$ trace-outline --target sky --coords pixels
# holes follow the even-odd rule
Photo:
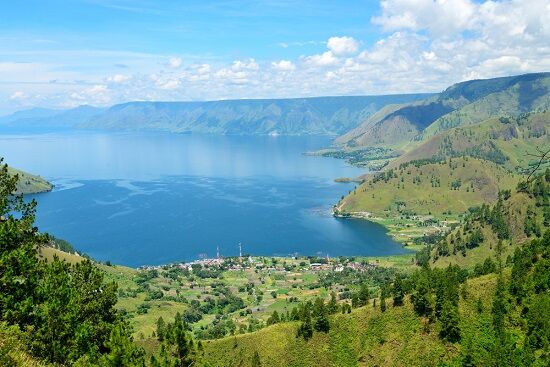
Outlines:
[[[228,0],[207,1],[141,0],[28,0],[22,1],[0,0],[0,115],[32,107],[69,108],[81,105],[107,106],[122,102],[144,100],[185,101],[250,98],[273,98],[333,95],[368,95],[440,91],[459,81],[550,70],[550,0],[506,0],[498,1],[450,0],[318,1],[270,0],[266,1]]]

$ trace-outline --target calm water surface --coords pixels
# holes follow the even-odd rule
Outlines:
[[[287,255],[296,253],[306,255],[386,255],[404,253],[403,248],[388,237],[383,227],[361,220],[332,218],[330,210],[333,203],[353,188],[353,184],[334,183],[334,178],[358,176],[362,171],[336,159],[305,156],[303,152],[320,148],[330,143],[327,137],[261,137],[120,133],[80,133],[0,135],[0,153],[10,165],[45,177],[56,185],[53,192],[35,195],[39,203],[37,221],[39,228],[72,243],[75,247],[97,259],[133,266],[191,260],[203,255],[214,257],[218,245],[222,255],[238,255],[238,243],[242,242],[244,252],[256,255]]]

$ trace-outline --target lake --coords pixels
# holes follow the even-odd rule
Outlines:
[[[31,196],[38,200],[37,224],[40,229],[72,243],[75,248],[97,259],[130,266],[152,265],[191,260],[204,256],[214,257],[218,246],[222,256],[238,255],[238,244],[242,243],[243,253],[255,255],[359,255],[378,256],[405,253],[404,249],[390,238],[382,226],[362,220],[333,218],[330,207],[343,195],[353,188],[354,184],[334,183],[336,177],[354,177],[364,172],[340,159],[307,156],[302,153],[330,145],[328,137],[268,137],[197,135],[146,133],[60,132],[50,134],[0,135],[0,153],[10,165],[46,178],[56,185],[54,191]]]

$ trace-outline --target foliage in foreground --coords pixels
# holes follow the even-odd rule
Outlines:
[[[48,237],[39,233],[34,224],[36,201],[25,202],[22,197],[13,195],[19,177],[8,174],[7,165],[1,165],[0,170],[0,285],[0,321],[16,329],[19,342],[23,343],[32,355],[48,363],[64,365],[71,364],[82,366],[94,365],[107,366],[144,366],[143,352],[131,341],[129,328],[115,310],[117,284],[103,282],[103,273],[87,260],[73,266],[56,258],[50,264],[40,260],[37,253],[39,246],[48,241]],[[5,347],[3,354],[9,357],[12,348]]]

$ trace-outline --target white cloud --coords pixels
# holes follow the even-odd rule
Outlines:
[[[296,67],[295,66],[291,61],[287,60],[279,60],[281,61],[273,62],[271,64],[272,68],[274,68],[276,70],[286,72],[295,70]]]
[[[208,64],[203,64],[199,65],[196,65],[195,68],[197,74],[200,75],[204,75],[209,74],[211,70],[211,66]]]
[[[116,74],[106,78],[107,82],[114,83],[118,84],[121,83],[127,82],[130,78],[129,76],[121,74]]]
[[[173,69],[177,69],[181,67],[182,65],[182,59],[178,57],[171,57],[168,61],[168,66]]]
[[[359,46],[357,41],[353,38],[344,36],[345,37],[331,37],[328,39],[327,46],[332,53],[337,56],[344,56],[353,54],[357,52]]]
[[[90,104],[105,105],[134,100],[184,100],[238,98],[266,98],[345,94],[375,94],[428,91],[438,91],[458,81],[550,70],[550,0],[504,0],[500,1],[448,0],[386,0],[381,2],[381,11],[370,20],[381,33],[373,43],[348,36],[334,36],[323,42],[286,42],[288,48],[302,46],[315,50],[296,58],[288,56],[269,59],[246,57],[227,60],[214,56],[204,57],[185,55],[188,66],[178,57],[121,52],[104,54],[99,51],[99,59],[90,51],[58,53],[47,62],[17,62],[2,54],[0,65],[0,110],[33,105],[56,107]],[[39,60],[42,54],[24,53],[24,60]],[[86,73],[79,71],[82,63],[91,65]],[[128,65],[123,71],[114,64]]]
[[[260,69],[258,68],[260,68],[258,64],[253,58],[246,60],[237,60],[233,62],[232,67],[231,67],[233,71],[252,70],[255,71]]]
[[[336,65],[338,62],[338,60],[331,51],[330,51],[323,52],[325,53],[304,57],[302,58],[305,63],[316,67],[323,67]]]
[[[157,81],[156,84],[160,89],[167,90],[174,90],[180,87],[181,83],[178,79],[169,79],[167,80]]]
[[[24,92],[20,91],[16,91],[8,98],[13,101],[17,101],[22,100],[27,98],[27,96]]]

